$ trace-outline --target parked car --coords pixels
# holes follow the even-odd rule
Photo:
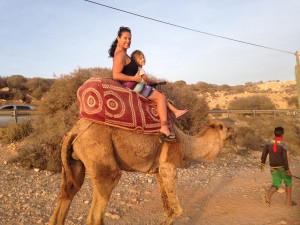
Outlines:
[[[0,106],[0,110],[3,111],[11,111],[16,110],[18,111],[33,110],[35,109],[35,107],[30,105],[22,105],[16,104],[12,104],[10,105],[6,105]]]

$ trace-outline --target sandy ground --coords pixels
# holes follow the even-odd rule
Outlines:
[[[291,225],[300,224],[300,180],[294,179],[292,198],[298,202],[297,206],[289,207],[285,206],[285,193],[275,193],[271,203],[271,207],[264,206],[260,200],[261,195],[269,188],[271,179],[269,171],[261,173],[259,166],[260,152],[254,152],[245,156],[241,156],[234,153],[222,153],[214,161],[192,165],[189,169],[178,169],[178,194],[184,209],[184,214],[173,224],[178,225],[265,225],[286,224]],[[14,153],[13,146],[0,146],[0,172],[1,176],[0,191],[0,225],[15,225],[47,224],[55,205],[60,183],[60,174],[35,169],[29,170],[7,163],[8,158]],[[112,195],[105,216],[105,225],[153,225],[160,224],[164,218],[163,211],[156,182],[153,176],[139,173],[124,173],[119,183]],[[88,177],[81,190],[74,200],[68,215],[66,225],[86,224],[86,218],[91,201],[92,189]],[[300,176],[299,158],[292,157],[291,169],[294,175]]]

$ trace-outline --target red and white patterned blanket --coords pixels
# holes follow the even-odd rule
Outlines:
[[[157,112],[156,105],[154,102],[147,99],[141,95],[123,86],[118,82],[109,78],[90,78],[79,88],[77,92],[80,108],[80,117],[89,119],[99,123],[105,124],[130,130],[145,133],[158,133],[160,128],[160,120]]]

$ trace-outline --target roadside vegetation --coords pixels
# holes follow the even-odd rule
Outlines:
[[[60,143],[63,137],[72,127],[79,117],[78,111],[77,90],[85,81],[91,77],[96,77],[107,78],[112,76],[110,69],[100,68],[89,68],[87,69],[76,69],[72,73],[60,76],[55,79],[46,79],[36,78],[28,79],[18,75],[12,77],[0,78],[0,88],[7,87],[14,92],[5,96],[2,91],[0,98],[5,97],[8,99],[19,99],[19,96],[34,96],[39,100],[37,106],[40,116],[32,120],[17,124],[10,124],[0,127],[0,142],[5,143],[18,142],[18,157],[12,161],[30,169],[31,167],[54,171],[61,171],[60,150]],[[161,89],[178,108],[189,109],[189,113],[179,120],[175,120],[176,125],[187,134],[194,135],[204,128],[212,117],[208,114],[209,108],[205,98],[197,96],[197,92],[209,92],[213,94],[218,91],[223,91],[226,93],[243,93],[245,90],[257,93],[257,95],[232,100],[229,104],[230,109],[275,109],[276,107],[268,97],[260,95],[256,87],[253,83],[249,83],[232,87],[228,85],[215,85],[199,82],[195,84],[189,85],[182,81],[169,82]],[[246,116],[240,116],[236,118],[229,119],[223,118],[222,120],[229,125],[234,126],[237,132],[237,136],[232,150],[239,154],[244,155],[252,151],[261,151],[266,140],[273,137],[273,130],[275,126],[281,126],[285,127],[286,133],[285,138],[288,142],[292,154],[300,155],[300,133],[299,118],[291,117],[275,117],[263,115],[254,119]],[[294,98],[285,99],[291,104],[296,104]]]
[[[271,99],[265,96],[261,95],[256,95],[254,96],[253,96],[238,98],[234,100],[229,103],[228,109],[248,110],[265,110],[276,109],[276,108],[275,104],[271,101]]]
[[[54,79],[37,78],[26,78],[21,75],[11,75],[13,76],[5,77],[1,77],[0,75],[0,91],[0,99],[4,99],[8,102],[13,101],[21,101],[26,103],[30,103],[34,100],[40,100],[43,95],[44,94],[50,89],[54,81]]]

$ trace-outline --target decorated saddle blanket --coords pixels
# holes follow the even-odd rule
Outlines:
[[[143,133],[158,133],[160,128],[160,122],[155,103],[132,90],[123,86],[119,82],[109,78],[90,78],[77,90],[77,96],[80,107],[80,117],[92,120],[95,122],[109,125]]]

